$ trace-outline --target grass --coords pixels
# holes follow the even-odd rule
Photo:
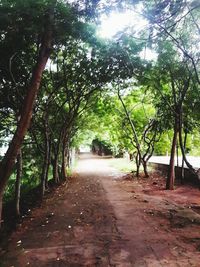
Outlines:
[[[120,171],[130,173],[128,172],[135,171],[135,166],[134,162],[123,158],[112,158],[111,160],[110,158],[109,166],[113,167]]]

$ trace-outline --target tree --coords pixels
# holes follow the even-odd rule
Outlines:
[[[38,0],[25,2],[12,0],[8,2],[4,0],[1,6],[0,13],[4,15],[1,17],[1,36],[3,39],[1,46],[1,53],[7,47],[9,47],[8,53],[4,58],[8,61],[3,63],[3,69],[5,74],[1,81],[3,85],[10,80],[14,81],[14,77],[11,68],[11,63],[9,70],[4,67],[14,59],[15,55],[20,51],[21,55],[32,58],[32,64],[28,65],[28,69],[32,69],[31,76],[26,85],[27,87],[25,91],[26,97],[23,99],[19,115],[20,118],[8,149],[0,164],[0,215],[2,208],[2,199],[5,188],[13,168],[15,161],[20,149],[31,120],[35,100],[40,86],[42,75],[53,48],[53,46],[64,44],[71,34],[76,38],[80,38],[79,32],[77,31],[78,27],[82,27],[82,33],[84,30],[81,22],[77,20],[76,12],[67,5],[53,0],[43,1]],[[17,90],[18,85],[17,83],[14,90]],[[9,17],[5,16],[8,12]],[[4,77],[8,77],[8,79],[4,79]]]
[[[4,189],[12,171],[12,169],[15,163],[15,160],[18,154],[31,119],[33,106],[39,87],[43,71],[50,54],[52,47],[52,31],[51,27],[52,22],[51,21],[52,19],[50,13],[46,19],[46,25],[44,26],[44,30],[41,41],[40,46],[39,53],[32,75],[30,83],[28,87],[28,92],[21,110],[20,119],[17,128],[10,144],[9,148],[0,164],[0,215],[2,211],[2,200]]]
[[[142,14],[150,23],[149,32],[149,38],[147,38],[150,46],[156,43],[160,38],[160,37],[171,42],[177,49],[177,51],[183,55],[185,59],[185,65],[188,65],[194,74],[196,79],[198,83],[200,83],[199,74],[199,59],[198,44],[200,40],[199,38],[200,36],[199,19],[200,5],[198,1],[180,0],[174,0],[170,1],[144,1],[143,6],[144,8]]]
[[[144,107],[144,102],[142,102],[142,106],[143,114],[144,118],[140,127],[143,129],[137,129],[136,126],[141,119],[137,119],[137,121],[132,118],[132,112],[129,111],[126,103],[121,95],[119,87],[118,88],[118,97],[123,107],[125,114],[125,116],[127,120],[131,130],[129,134],[130,135],[130,139],[133,146],[136,150],[136,154],[135,158],[137,170],[136,171],[136,175],[138,178],[139,174],[140,166],[142,163],[144,169],[145,177],[149,177],[148,171],[147,168],[147,164],[149,160],[153,154],[155,145],[155,143],[159,141],[160,136],[161,132],[161,129],[159,121],[156,117],[156,114],[154,118],[150,118],[150,113],[148,118]],[[149,112],[151,108],[149,106]],[[140,117],[142,117],[141,114],[140,112]],[[133,109],[135,108],[131,107],[133,111]],[[127,97],[128,95],[125,97],[128,99]]]
[[[165,125],[170,128],[171,126],[173,129],[173,134],[170,159],[168,176],[166,185],[166,189],[174,189],[174,185],[175,173],[174,169],[175,163],[175,154],[178,136],[180,132],[180,119],[183,115],[183,106],[188,96],[189,91],[191,88],[191,72],[185,64],[185,58],[183,58],[178,54],[176,49],[168,42],[163,42],[160,45],[161,53],[159,54],[158,63],[154,70],[154,74],[151,72],[151,78],[153,82],[152,86],[156,93],[156,103],[157,108],[161,110],[166,117],[165,121]],[[164,106],[165,110],[162,110]]]

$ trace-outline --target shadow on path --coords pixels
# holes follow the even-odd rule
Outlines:
[[[0,266],[6,267],[13,266],[17,267],[32,266],[46,267],[77,266],[119,266],[124,267],[133,266],[138,267],[147,266],[151,267],[162,266],[198,266],[200,254],[195,250],[194,245],[183,242],[178,228],[177,233],[170,229],[168,218],[156,217],[147,211],[153,210],[163,210],[167,202],[161,197],[145,195],[142,189],[142,185],[137,180],[131,181],[122,179],[123,174],[109,166],[111,158],[104,158],[88,154],[82,154],[74,175],[62,188],[58,188],[53,197],[46,200],[41,208],[34,210],[10,240],[7,251]],[[168,203],[169,207],[174,207],[172,203]]]

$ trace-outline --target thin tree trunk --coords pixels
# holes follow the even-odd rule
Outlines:
[[[68,145],[66,151],[67,166],[69,168],[73,167],[72,166],[72,157],[70,149],[69,144]]]
[[[21,185],[22,169],[22,155],[21,148],[17,157],[17,171],[15,185],[15,214],[17,218],[20,216],[20,197]]]
[[[175,158],[176,146],[178,134],[178,120],[176,117],[175,120],[174,131],[172,145],[171,150],[170,161],[168,174],[166,184],[166,189],[169,190],[173,190],[174,188],[175,172]]]
[[[138,163],[136,166],[136,176],[138,179],[140,170],[140,165]]]
[[[140,169],[141,161],[139,153],[137,151],[136,158],[136,177],[139,177]]]
[[[62,172],[61,170],[62,174],[62,179],[65,180],[67,179],[67,175],[66,168],[67,164],[66,153],[66,148],[63,144],[62,155]]]
[[[0,220],[0,225],[2,225],[3,219],[2,220],[2,215],[3,201],[3,195],[4,191],[2,189],[0,192],[0,215],[1,213]]]
[[[43,165],[41,179],[41,197],[43,197],[46,189],[46,178],[48,175],[48,168],[49,158],[48,160],[49,152],[49,144],[47,141],[46,144],[45,152]]]
[[[122,98],[119,92],[119,89],[118,92],[118,97],[120,101],[121,102],[125,112],[127,118],[130,124],[134,137],[134,138],[139,155],[140,153],[140,159],[141,157],[140,144],[138,138],[135,128],[135,127],[132,120],[131,119],[128,111]]]
[[[131,119],[131,118],[124,102],[120,94],[119,89],[118,87],[118,97],[123,107],[127,118],[130,124],[131,128],[134,138],[135,144],[136,144],[135,146],[137,150],[136,163],[136,169],[137,167],[136,173],[136,177],[139,177],[139,171],[142,159],[141,151],[140,146],[140,145],[137,134],[135,127],[132,120]]]
[[[184,174],[185,176],[184,169],[184,158],[182,155],[182,159],[181,174],[181,183],[184,184]],[[185,153],[187,138],[187,132],[186,130],[184,137],[184,142],[183,146],[185,146],[183,148]]]
[[[149,174],[147,168],[147,161],[145,160],[143,160],[143,166],[145,177],[148,178],[149,176]]]
[[[31,80],[29,85],[27,89],[27,95],[24,101],[23,106],[21,112],[21,116],[16,130],[12,140],[11,141],[8,149],[3,159],[0,163],[0,206],[2,205],[2,198],[9,178],[12,172],[15,162],[23,141],[25,135],[29,126],[31,120],[33,108],[35,101],[39,88],[42,76],[43,71],[45,68],[46,64],[51,52],[52,46],[52,32],[50,22],[47,22],[46,29],[42,39],[42,42],[40,48],[38,59],[33,71]],[[0,213],[2,211],[2,207],[0,207]],[[0,222],[1,220],[1,213],[0,215]]]
[[[70,136],[69,138],[69,134],[66,130],[65,136],[66,135],[64,138],[63,143],[62,159],[62,177],[65,181],[67,178],[67,172],[66,170],[68,166],[69,168],[69,146],[70,140],[69,142]],[[69,129],[68,130],[69,132]]]
[[[48,155],[48,159],[47,170],[45,180],[45,186],[48,190],[48,180],[49,168],[51,160],[51,140],[49,137],[49,146],[48,144],[49,148]]]
[[[58,167],[59,162],[59,158],[61,143],[62,131],[60,131],[59,137],[55,146],[54,147],[54,157],[52,165],[53,165],[53,179],[56,184],[58,184],[60,181],[59,166]]]
[[[176,143],[176,157],[177,157],[177,167],[179,167],[179,153],[178,153],[178,148],[179,146],[178,146],[178,140],[177,140],[177,143]],[[177,138],[178,139],[178,138]]]
[[[194,170],[196,169],[188,162],[185,152],[184,145],[182,139],[182,113],[180,113],[179,125],[180,131],[179,129],[179,134],[180,146],[182,154],[183,159],[186,164],[186,165],[193,174],[197,177],[199,184],[199,190],[200,188],[200,167],[198,170]]]
[[[53,162],[53,179],[56,184],[60,183],[59,182],[59,176],[58,161],[58,155],[55,155]]]
[[[64,124],[62,128],[61,128],[57,142],[57,143],[54,148],[54,152],[53,169],[53,178],[55,183],[59,183],[62,178],[62,173],[60,171],[59,164],[58,166],[59,162],[59,158],[61,147],[62,140],[63,140],[64,131],[63,127],[65,126]],[[61,150],[61,154],[62,156],[62,152]],[[62,167],[61,170],[62,172]]]
[[[46,188],[46,178],[48,175],[48,171],[49,155],[49,139],[48,122],[48,117],[47,112],[45,112],[44,117],[45,133],[45,150],[43,166],[42,170],[41,181],[41,199],[44,196]]]

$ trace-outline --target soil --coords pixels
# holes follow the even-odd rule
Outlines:
[[[135,178],[131,175],[124,175],[108,165],[112,159],[106,159],[101,157],[84,155],[80,160],[75,173],[62,187],[56,188],[55,192],[47,197],[41,207],[34,208],[10,237],[6,245],[1,250],[0,267],[23,267],[27,266],[36,267],[49,267],[102,266],[119,266],[124,267],[133,266],[137,267],[178,266],[200,266],[200,191],[192,186],[186,185],[179,186],[173,191],[164,190],[165,180],[160,174],[152,173],[150,178]]]

